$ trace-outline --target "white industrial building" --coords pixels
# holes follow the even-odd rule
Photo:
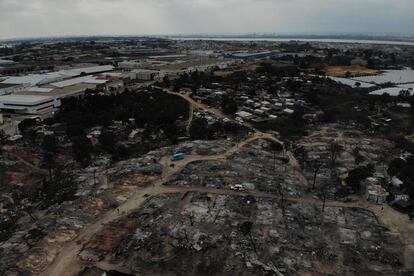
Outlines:
[[[94,84],[98,85],[99,84],[103,84],[107,82],[107,80],[101,79],[91,76],[86,76],[82,77],[72,78],[70,79],[58,82],[51,83],[50,85],[56,87],[61,88],[77,84],[82,83]]]
[[[60,74],[71,77],[83,76],[86,75],[96,74],[113,71],[114,70],[114,66],[110,65],[101,65],[99,66],[93,66],[81,68],[77,68],[65,70],[58,71]]]
[[[52,112],[61,105],[61,99],[68,96],[82,95],[86,89],[94,89],[99,85],[111,85],[112,88],[123,86],[123,82],[116,80],[116,76],[111,76],[110,72],[108,75],[96,77],[92,75],[106,72],[113,71],[114,67],[110,65],[103,66],[94,66],[61,70],[43,74],[31,74],[23,76],[6,77],[0,84],[0,112],[8,113],[27,114],[34,114],[38,115]]]
[[[105,65],[103,66],[96,66],[81,68],[76,68],[72,69],[64,70],[42,74],[31,74],[23,76],[16,76],[7,78],[2,82],[0,84],[7,85],[14,85],[22,87],[20,90],[26,89],[30,87],[38,86],[61,82],[66,81],[79,83],[78,80],[72,81],[71,79],[78,77],[83,77],[86,75],[96,74],[111,71],[115,68],[111,65]],[[5,94],[9,94],[17,92],[9,89]],[[88,80],[89,76],[86,76],[84,80]]]
[[[38,115],[52,112],[61,105],[60,100],[63,98],[71,96],[83,95],[86,89],[92,89],[96,88],[96,84],[84,83],[78,83],[62,87],[52,87],[48,88],[44,87],[34,87],[28,90],[9,95],[0,96],[0,112],[22,114],[34,114]]]
[[[45,84],[52,82],[58,81],[64,79],[64,76],[59,74],[56,72],[51,72],[53,73],[37,74],[31,74],[23,76],[13,76],[8,78],[1,83],[3,84],[7,84],[22,85],[28,87]]]
[[[94,89],[99,85],[104,85],[108,83],[111,78],[104,76],[95,77],[91,75],[111,71],[115,68],[111,65],[105,65],[103,66],[95,66],[62,70],[43,74],[32,74],[21,76],[8,77],[0,83],[0,110],[7,113],[32,114],[42,114],[51,112],[60,106],[60,99],[64,97],[82,94],[86,89]],[[119,86],[118,82],[116,85]]]
[[[10,95],[0,96],[0,109],[4,112],[10,112],[22,114],[44,114],[52,112],[56,108],[60,107],[61,104],[59,96],[45,96],[14,94],[16,95]]]
[[[28,85],[18,84],[10,84],[0,83],[0,96],[3,95],[5,95],[15,93],[20,91],[24,91],[27,87],[29,87]]]

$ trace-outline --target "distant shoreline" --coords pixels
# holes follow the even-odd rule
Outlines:
[[[365,44],[414,46],[414,36],[405,36],[355,35],[271,35],[256,35],[252,34],[228,35],[213,34],[209,35],[199,35],[196,34],[192,35],[124,35],[120,36],[102,35],[74,36],[39,37],[7,39],[0,39],[0,43],[6,44],[13,43],[36,41],[72,41],[81,40],[79,41],[95,40],[95,41],[112,39],[117,40],[138,39],[159,39],[182,40],[200,40],[223,41],[258,41],[281,42],[288,42],[292,41],[305,42],[336,43]]]
[[[302,42],[310,42],[333,43],[367,44],[390,45],[414,46],[414,40],[410,39],[404,40],[371,38],[373,39],[365,38],[334,38],[324,37],[320,38],[300,37],[258,37],[218,36],[167,36],[163,38],[178,40],[200,40],[223,41],[257,41],[280,42],[289,42],[293,41]]]

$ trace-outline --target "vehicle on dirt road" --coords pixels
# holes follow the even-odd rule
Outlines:
[[[176,153],[171,157],[171,161],[179,161],[184,159],[185,157],[184,153],[182,153],[178,152],[180,153]]]
[[[236,191],[244,191],[246,190],[244,186],[240,184],[235,184],[237,185],[230,185],[230,189]]]

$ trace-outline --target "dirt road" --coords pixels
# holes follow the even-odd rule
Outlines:
[[[198,102],[194,100],[189,96],[188,95],[170,91],[167,93],[178,96],[182,98],[191,104],[194,108],[214,114],[217,118],[222,119],[227,118],[225,114],[221,111],[217,109],[210,107],[204,104]]]
[[[63,249],[58,256],[53,262],[42,274],[59,276],[64,275],[76,275],[82,268],[82,264],[78,261],[77,257],[83,246],[105,227],[105,225],[127,215],[140,207],[145,201],[148,198],[163,194],[175,193],[202,192],[224,195],[242,196],[251,195],[257,197],[272,198],[279,199],[278,195],[255,191],[249,191],[239,192],[226,189],[220,189],[200,187],[167,187],[162,185],[184,169],[189,164],[196,161],[225,160],[241,150],[248,144],[260,139],[265,139],[284,144],[271,134],[255,131],[254,135],[240,142],[222,154],[211,156],[201,156],[197,155],[187,156],[186,159],[173,163],[168,156],[163,157],[160,162],[164,169],[162,175],[150,185],[144,188],[139,190],[124,203],[118,207],[119,211],[115,209],[107,212],[101,216],[98,220],[91,224],[84,227],[76,238],[64,245]],[[414,226],[401,214],[389,207],[385,207],[383,210],[376,206],[373,206],[361,199],[354,202],[326,201],[325,206],[332,207],[355,208],[363,208],[372,211],[385,226],[392,230],[392,234],[401,238],[405,245],[404,252],[405,258],[404,262],[408,268],[414,267],[412,258],[414,250]],[[202,104],[196,102],[186,95],[170,92],[185,99],[196,108],[208,111],[220,118],[226,117],[220,111],[207,107]],[[322,201],[315,198],[303,197],[305,198],[285,198],[286,201],[322,206]],[[301,175],[300,168],[293,154],[288,153],[289,162],[299,177]]]
[[[258,139],[267,139],[279,141],[270,135],[256,132],[253,136],[237,144],[222,154],[211,156],[201,156],[195,155],[186,157],[186,159],[174,163],[173,167],[170,165],[173,163],[168,156],[163,157],[160,161],[164,168],[162,175],[150,185],[145,188],[139,190],[124,203],[114,210],[109,211],[95,222],[87,226],[81,230],[77,238],[67,243],[49,268],[44,271],[42,275],[75,275],[82,268],[77,259],[77,255],[81,250],[84,244],[105,227],[105,224],[109,223],[117,219],[121,216],[125,216],[138,208],[144,203],[147,198],[162,194],[171,193],[193,191],[212,191],[211,190],[200,188],[190,188],[186,189],[166,187],[162,185],[169,181],[172,177],[183,169],[189,164],[196,161],[223,160],[231,156],[240,150],[246,145]],[[223,190],[223,194],[233,194],[237,195],[239,193],[229,190]],[[257,193],[257,196],[266,195]]]

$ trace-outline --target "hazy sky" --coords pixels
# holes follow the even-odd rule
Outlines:
[[[121,35],[166,34],[222,33],[268,32],[285,33],[337,33],[414,34],[414,0],[0,0],[0,38],[76,35]]]

